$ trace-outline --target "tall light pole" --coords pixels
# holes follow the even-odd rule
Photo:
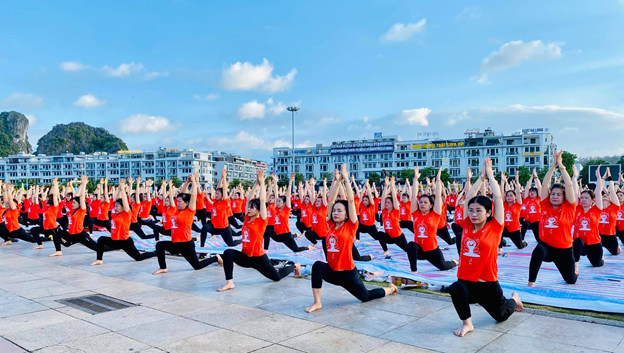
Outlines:
[[[299,111],[301,109],[298,107],[289,107],[286,109],[292,113],[292,147],[291,151],[292,163],[292,173],[295,173],[295,159],[294,154],[295,144],[294,131],[295,133],[294,126],[294,118],[295,112]]]

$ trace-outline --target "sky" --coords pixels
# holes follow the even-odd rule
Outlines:
[[[258,1],[216,2],[188,0],[136,1],[4,1],[0,39],[0,111],[17,110],[30,118],[29,140],[33,145],[56,124],[78,121],[106,129],[123,139],[130,149],[187,148],[203,151],[220,150],[269,161],[274,147],[291,146],[291,115],[286,106],[301,107],[295,118],[295,146],[308,146],[361,138],[372,138],[375,132],[399,136],[404,140],[417,138],[419,134],[436,132],[439,139],[462,138],[466,129],[491,127],[494,131],[509,134],[523,128],[548,127],[558,147],[581,156],[615,155],[624,153],[624,0],[570,1]]]

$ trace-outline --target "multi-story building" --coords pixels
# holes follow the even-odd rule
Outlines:
[[[273,168],[279,177],[292,173],[294,156],[294,171],[303,174],[306,178],[313,177],[320,179],[324,173],[331,173],[342,164],[346,163],[351,174],[361,181],[367,178],[374,172],[380,174],[384,171],[395,172],[407,169],[431,167],[448,169],[452,179],[465,180],[468,168],[473,169],[473,174],[477,176],[485,158],[491,158],[495,169],[514,176],[520,166],[539,169],[548,166],[551,161],[551,150],[556,147],[553,142],[553,137],[546,128],[523,129],[510,135],[496,133],[489,128],[482,133],[472,129],[466,132],[464,138],[451,140],[403,140],[398,136],[388,136],[365,140],[343,141],[333,142],[330,147],[318,144],[314,147],[292,149],[287,147],[273,148]]]
[[[255,180],[255,168],[267,169],[265,163],[221,152],[201,152],[190,149],[181,150],[173,149],[160,149],[153,152],[131,151],[121,151],[115,154],[108,154],[104,152],[98,152],[91,154],[81,153],[77,155],[69,153],[53,156],[27,154],[22,152],[0,159],[0,179],[10,183],[30,181],[39,184],[46,184],[51,182],[54,177],[62,181],[73,180],[85,175],[92,179],[107,178],[113,183],[117,183],[120,178],[135,178],[140,177],[145,180],[149,178],[158,181],[162,179],[166,180],[176,177],[182,181],[190,174],[196,171],[200,173],[200,183],[205,184],[215,184],[219,180],[222,160],[228,159],[227,169],[235,171],[230,174],[232,178],[238,178],[242,180]]]

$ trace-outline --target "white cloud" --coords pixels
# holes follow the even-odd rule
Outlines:
[[[395,123],[399,125],[406,125],[404,124],[413,125],[417,125],[428,126],[429,124],[427,117],[431,112],[431,110],[427,108],[418,108],[420,109],[403,110],[399,115]]]
[[[238,114],[241,119],[264,118],[266,109],[265,103],[259,103],[255,100],[252,101],[244,104],[238,109]]]
[[[457,16],[458,21],[459,20],[465,19],[472,20],[476,20],[482,17],[482,13],[481,12],[477,6],[471,6],[473,7],[468,7],[463,9]]]
[[[25,115],[29,122],[29,126],[33,126],[37,124],[38,120],[38,117],[34,115]]]
[[[145,70],[144,66],[141,63],[137,64],[133,62],[129,63],[124,63],[120,64],[117,68],[113,68],[105,65],[102,69],[108,76],[113,77],[121,77],[128,76],[132,74],[141,72]]]
[[[341,120],[339,118],[329,117],[325,117],[320,120],[319,121],[319,125],[332,125],[340,123]]]
[[[606,110],[599,108],[577,107],[568,107],[555,105],[537,106],[525,106],[520,104],[510,105],[509,109],[529,113],[583,113],[597,115],[612,121],[624,123],[624,114]]]
[[[194,98],[195,99],[201,101],[208,101],[215,100],[220,98],[220,95],[218,94],[212,94],[212,93],[205,96],[202,96],[197,94],[193,96]]]
[[[83,64],[78,61],[70,61],[68,62],[63,62],[60,66],[61,70],[68,72],[75,72],[84,70],[89,68],[89,66]]]
[[[401,42],[409,40],[414,34],[424,31],[426,24],[426,19],[422,19],[422,20],[416,23],[410,23],[406,24],[402,23],[397,23],[392,26],[385,34],[381,36],[380,40],[386,42]]]
[[[278,104],[269,104],[269,110],[272,114],[277,115],[278,115],[286,111],[286,106],[281,102],[276,103]]]
[[[74,102],[74,106],[81,107],[88,109],[98,107],[103,105],[107,102],[104,100],[98,100],[93,94],[89,93],[89,94],[81,96],[79,99]]]
[[[572,127],[566,127],[560,130],[560,132],[561,134],[574,133],[581,131],[578,129],[580,128]]]
[[[490,72],[505,70],[512,67],[519,66],[524,62],[533,61],[541,61],[556,60],[561,58],[561,43],[545,43],[540,40],[537,40],[526,43],[520,40],[516,41],[511,41],[501,46],[499,50],[492,53],[482,61],[479,75],[470,78],[480,84],[485,84],[489,83],[488,76]]]
[[[159,72],[153,71],[155,72],[148,72],[144,75],[144,79],[148,81],[151,80],[161,77],[168,77],[170,73],[166,72]]]
[[[5,107],[10,109],[23,110],[37,109],[43,107],[43,99],[36,95],[32,94],[14,93],[0,100],[0,106]]]
[[[232,138],[226,137],[210,138],[208,143],[224,148],[228,148],[237,151],[244,151],[252,149],[268,150],[272,150],[273,147],[280,147],[282,140],[279,140],[274,143],[256,136],[245,131],[241,131]]]
[[[273,66],[267,59],[263,59],[262,65],[254,65],[249,62],[237,62],[223,69],[222,76],[220,83],[221,87],[228,90],[248,90],[271,93],[284,91],[288,89],[292,86],[297,71],[294,67],[286,76],[272,76]]]
[[[122,133],[155,133],[165,131],[174,130],[177,126],[168,119],[160,116],[151,116],[144,114],[135,114],[120,120],[118,123],[119,128]]]
[[[463,121],[470,120],[473,118],[465,111],[464,111],[460,113],[456,113],[451,115],[446,119],[445,124],[451,126],[455,125]]]

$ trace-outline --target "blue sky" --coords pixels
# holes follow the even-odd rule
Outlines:
[[[549,127],[559,147],[582,156],[623,154],[624,103],[624,0],[578,1],[339,1],[216,2],[180,0],[176,1],[112,1],[104,2],[64,1],[14,2],[2,4],[3,24],[0,34],[0,111],[18,110],[31,118],[29,137],[32,145],[55,124],[79,121],[106,128],[123,139],[131,149],[180,148],[228,151],[268,161],[273,147],[290,145],[290,114],[284,108],[294,103],[302,107],[296,118],[296,146],[373,136],[377,131],[411,140],[420,132],[438,132],[440,138],[460,138],[466,128],[491,128],[508,134],[522,128]]]

